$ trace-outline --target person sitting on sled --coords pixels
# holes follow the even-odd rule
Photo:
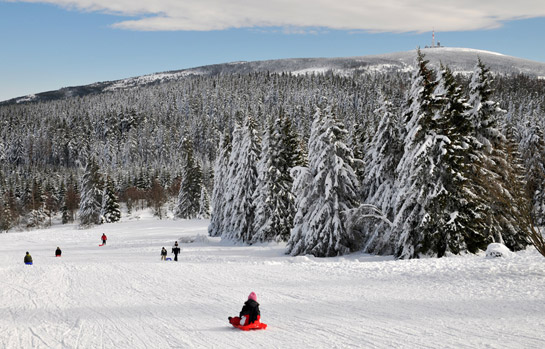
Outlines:
[[[104,232],[101,238],[102,240],[102,245],[105,245],[106,243],[107,237]]]
[[[57,257],[61,257],[62,252],[60,248],[58,246],[55,252],[55,256]]]
[[[32,265],[33,263],[32,257],[31,256],[27,250],[25,257],[24,258],[24,263],[28,265]]]
[[[228,317],[229,321],[232,325],[239,326],[243,326],[251,324],[255,322],[260,322],[260,315],[259,304],[257,301],[257,297],[255,292],[251,292],[240,313],[238,317]]]

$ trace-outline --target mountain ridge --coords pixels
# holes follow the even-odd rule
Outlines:
[[[15,98],[0,102],[0,105],[15,104],[29,102],[54,100],[131,88],[182,79],[188,76],[211,76],[225,74],[246,74],[259,72],[301,74],[324,73],[329,72],[347,76],[358,73],[387,72],[405,72],[411,70],[416,54],[416,50],[405,51],[375,55],[329,58],[292,58],[256,61],[238,61],[156,73],[110,81],[98,82],[86,85],[68,87]],[[471,73],[479,57],[496,74],[522,74],[545,79],[545,63],[509,56],[494,52],[467,48],[438,47],[420,49],[433,66],[438,66],[440,62],[449,66],[454,72],[463,74]]]

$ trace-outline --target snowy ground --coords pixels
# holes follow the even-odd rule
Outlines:
[[[72,225],[28,232],[0,234],[0,348],[368,348],[543,348],[545,344],[545,259],[532,249],[508,258],[487,259],[482,256],[472,256],[403,261],[358,254],[340,258],[285,257],[283,245],[235,246],[205,237],[207,221],[162,221],[143,217],[84,230]],[[270,326],[265,331],[243,332],[228,326],[227,316],[237,314],[250,291],[256,291],[261,306],[262,320]],[[160,248],[165,245],[169,251],[174,240],[189,239],[200,234],[204,236],[198,242],[182,243],[182,254],[179,262],[160,262]],[[24,252],[28,250],[34,258],[34,266],[23,265]],[[107,246],[99,247],[101,232],[108,234]],[[64,251],[62,259],[52,256],[57,245]]]

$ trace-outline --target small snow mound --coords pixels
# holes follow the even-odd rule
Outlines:
[[[293,257],[291,260],[292,263],[307,263],[313,261],[307,256],[295,256],[297,257]]]
[[[492,243],[488,245],[486,252],[486,258],[494,258],[501,257],[508,258],[513,256],[513,252],[510,251],[505,245],[498,243]]]
[[[207,235],[199,234],[198,235],[192,236],[184,236],[180,238],[179,239],[180,243],[184,244],[191,243],[205,243],[203,244],[209,243],[209,239]]]

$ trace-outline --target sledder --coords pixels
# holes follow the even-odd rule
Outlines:
[[[257,303],[257,297],[255,293],[251,292],[240,313],[238,317],[229,317],[229,322],[235,327],[246,331],[250,330],[265,329],[268,325],[260,322],[260,316],[259,303]]]
[[[31,256],[27,250],[25,257],[24,258],[24,263],[27,265],[32,265],[33,263],[32,257]]]
[[[101,237],[102,242],[103,243],[98,246],[103,246],[105,245],[107,240],[107,237],[104,232]]]

